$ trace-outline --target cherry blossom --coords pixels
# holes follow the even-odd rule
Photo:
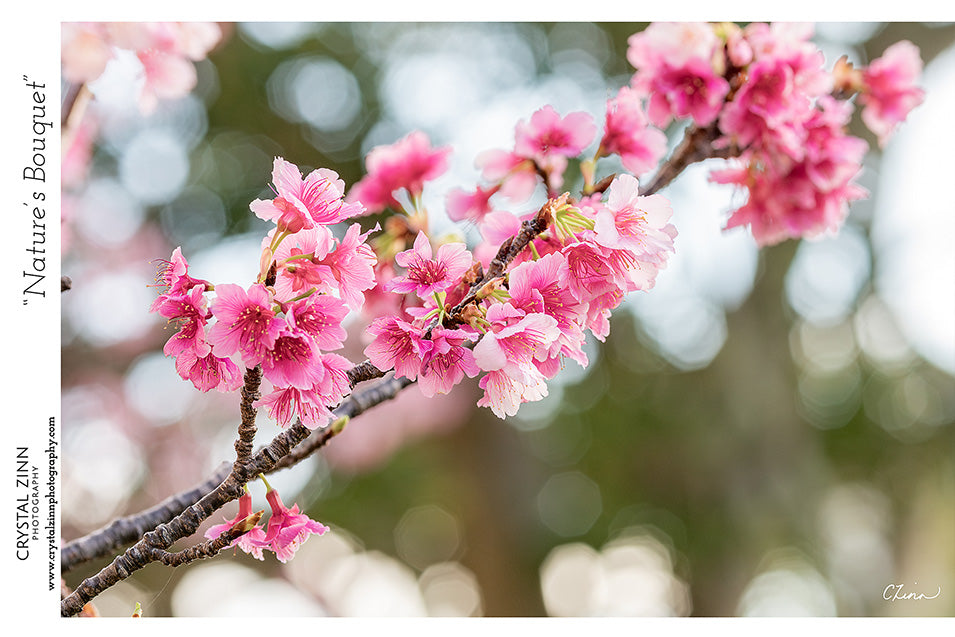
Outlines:
[[[270,200],[257,199],[250,204],[250,209],[259,217],[268,221],[275,221],[280,232],[293,233],[319,225],[333,224],[363,213],[363,207],[357,203],[345,203],[342,198],[344,191],[344,183],[334,171],[324,168],[316,169],[303,178],[297,167],[279,156],[274,158],[272,176],[276,197]]]
[[[406,269],[406,275],[393,278],[388,285],[388,289],[397,293],[415,292],[420,298],[425,298],[436,292],[445,291],[459,279],[470,266],[472,261],[470,253],[463,243],[448,243],[440,246],[434,258],[430,240],[422,231],[417,236],[412,249],[400,253],[394,258],[397,264]]]
[[[284,322],[272,311],[269,292],[263,284],[254,284],[247,291],[234,284],[221,284],[216,291],[216,298],[211,307],[212,314],[217,318],[217,322],[210,328],[209,341],[219,356],[228,356],[238,351],[247,367],[253,367],[261,363],[272,348]]]
[[[864,87],[859,97],[859,103],[863,106],[861,117],[867,127],[877,135],[880,146],[884,146],[899,124],[905,120],[911,110],[924,101],[924,91],[915,84],[921,74],[922,66],[918,48],[909,41],[902,41],[892,45],[884,51],[883,56],[873,61],[862,73],[862,80]]]
[[[474,353],[463,344],[471,338],[466,331],[459,329],[449,329],[438,327],[431,331],[430,340],[432,345],[423,357],[418,379],[422,394],[429,397],[439,394],[446,394],[466,376],[475,377],[481,369],[475,364]]]
[[[380,212],[386,208],[400,209],[401,205],[393,194],[402,188],[414,199],[422,193],[424,182],[435,179],[447,170],[447,157],[451,149],[447,147],[432,148],[429,138],[423,132],[415,131],[391,145],[377,146],[368,153],[365,160],[367,175],[354,185],[348,194],[348,201],[363,203],[368,214]]]
[[[374,339],[363,351],[370,361],[380,369],[394,369],[396,377],[406,377],[411,380],[415,379],[420,371],[422,358],[432,348],[432,343],[424,339],[424,330],[394,316],[388,316],[377,319],[368,327],[367,332],[374,335]]]
[[[279,561],[284,563],[291,559],[300,546],[312,535],[323,535],[330,529],[326,526],[311,519],[305,514],[300,512],[297,503],[290,508],[286,507],[276,489],[268,488],[266,496],[271,508],[271,513],[263,539],[254,541],[255,546],[273,551]]]
[[[619,154],[625,168],[635,174],[642,174],[655,166],[666,151],[667,137],[662,131],[650,127],[642,106],[642,100],[638,92],[624,85],[618,92],[617,96],[607,101],[604,135],[601,140],[598,155]]]
[[[252,496],[246,488],[239,500],[239,509],[237,515],[224,523],[212,526],[205,532],[204,537],[211,540],[215,539],[252,515]],[[265,530],[256,523],[252,528],[233,540],[230,545],[235,546],[259,560],[263,560],[263,550],[259,543],[265,539]]]

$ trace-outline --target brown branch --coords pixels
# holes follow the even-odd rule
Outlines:
[[[734,144],[729,144],[715,149],[714,144],[723,134],[719,131],[717,121],[704,128],[699,128],[693,124],[686,128],[683,139],[666,162],[660,169],[648,185],[640,188],[639,195],[651,195],[663,189],[690,165],[711,158],[730,158],[739,156],[741,150]]]
[[[61,107],[61,127],[62,131],[61,142],[61,147],[64,153],[71,147],[74,138],[91,99],[92,94],[85,84],[75,84],[70,86],[64,96],[64,100]]]
[[[370,380],[384,376],[386,371],[381,370],[372,364],[369,360],[366,360],[356,365],[346,372],[349,381],[350,387],[354,388],[359,383],[365,381]]]
[[[83,83],[71,83],[63,93],[63,99],[61,107],[61,126],[65,126],[69,119],[75,105],[85,86]]]
[[[166,550],[176,541],[192,535],[202,522],[227,503],[239,497],[243,492],[243,486],[255,475],[270,472],[278,460],[288,454],[292,448],[307,437],[312,432],[299,421],[274,439],[247,462],[239,464],[223,482],[197,502],[167,523],[161,524],[143,536],[137,543],[115,558],[111,564],[83,582],[61,602],[61,616],[72,616],[81,611],[84,605],[105,590],[151,563],[158,554],[155,549]]]
[[[534,217],[524,221],[518,234],[502,243],[497,254],[490,262],[487,272],[471,286],[467,294],[448,312],[448,316],[453,320],[460,316],[465,307],[476,300],[478,294],[484,286],[504,274],[506,268],[527,246],[532,240],[545,231],[553,220],[555,211],[566,202],[567,194],[555,199],[550,199],[542,206]]]
[[[67,543],[62,548],[60,553],[62,573],[66,573],[84,562],[101,557],[140,538],[148,531],[170,520],[187,508],[194,504],[226,479],[230,472],[230,465],[224,461],[214,473],[200,484],[186,491],[173,495],[152,508],[142,512],[115,520],[108,525]]]
[[[178,567],[200,559],[205,559],[213,557],[226,548],[237,538],[248,531],[234,528],[226,531],[216,538],[199,544],[179,552],[172,553],[156,548],[147,549],[147,553],[151,561],[158,562],[171,567]]]
[[[238,437],[235,443],[236,457],[233,470],[235,470],[250,457],[253,449],[254,439],[257,428],[255,423],[256,411],[252,404],[262,396],[259,390],[262,378],[262,373],[260,365],[251,369],[247,369],[244,376],[244,385],[241,391],[241,403],[240,407],[241,421],[238,431]]]
[[[203,497],[170,520],[157,526],[100,572],[80,583],[74,591],[61,602],[61,616],[72,616],[81,611],[84,605],[103,591],[159,558],[175,541],[192,535],[203,521],[224,505],[242,495],[242,486],[259,473],[268,474],[279,468],[278,463],[289,454],[294,447],[309,437],[313,431],[298,421],[246,461],[237,465],[229,475]],[[337,417],[347,416],[353,418],[374,406],[392,398],[412,382],[407,379],[396,379],[391,376],[348,397],[334,412]]]
[[[401,390],[414,382],[404,378],[397,379],[392,375],[387,378],[348,397],[334,412],[337,418],[353,418],[370,408],[395,397]],[[272,471],[275,471],[293,466],[324,446],[328,441],[342,431],[343,426],[333,425],[317,431],[275,464]]]
[[[214,474],[197,486],[168,498],[159,504],[145,511],[121,518],[82,537],[66,543],[61,550],[61,571],[65,573],[90,560],[102,557],[141,538],[147,531],[170,521],[225,480],[230,475],[230,465],[224,462]],[[336,418],[346,417],[353,418],[376,405],[392,398],[412,381],[391,378],[363,389],[346,398],[334,412]],[[278,460],[269,472],[293,466],[321,447],[342,429],[335,431],[331,427],[310,433],[306,442]]]

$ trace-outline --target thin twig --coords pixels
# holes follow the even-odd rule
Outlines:
[[[172,567],[182,566],[196,560],[211,558],[230,545],[233,540],[247,532],[243,530],[229,529],[217,537],[176,553],[172,553],[156,548],[147,550],[151,560]]]

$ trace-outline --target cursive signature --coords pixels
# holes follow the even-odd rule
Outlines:
[[[907,600],[929,600],[937,598],[940,594],[941,590],[938,586],[935,595],[927,595],[923,593],[913,592],[903,592],[904,584],[890,584],[883,590],[883,599],[888,601]]]

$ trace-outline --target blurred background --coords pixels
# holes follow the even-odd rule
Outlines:
[[[883,151],[857,120],[853,131],[872,147],[860,181],[869,191],[838,236],[759,250],[746,231],[721,232],[721,225],[741,195],[706,182],[714,163],[694,166],[665,191],[675,209],[676,254],[652,291],[635,295],[614,315],[606,344],[590,343],[590,368],[570,362],[550,385],[550,396],[504,422],[476,406],[476,382],[429,402],[414,388],[358,418],[318,456],[269,478],[287,503],[296,502],[333,531],[309,540],[288,565],[227,554],[177,570],[152,565],[96,599],[101,614],[128,616],[137,600],[147,616],[346,615],[580,616],[585,615],[954,615],[955,603],[955,206],[950,191],[955,143],[955,25],[949,24],[818,24],[815,36],[830,66],[841,54],[862,65],[902,38],[921,48],[927,97]],[[172,332],[150,308],[156,264],[180,245],[195,277],[248,284],[258,270],[259,243],[268,226],[249,213],[248,202],[267,193],[273,156],[337,171],[349,186],[363,176],[363,155],[418,128],[454,151],[449,172],[425,188],[425,200],[439,229],[453,231],[442,210],[446,190],[478,183],[473,159],[481,150],[512,147],[515,123],[547,103],[563,114],[583,109],[602,121],[605,102],[633,73],[625,58],[627,38],[643,24],[270,23],[222,24],[226,37],[198,67],[198,89],[144,117],[129,86],[136,68],[120,56],[97,83],[83,129],[90,140],[63,169],[63,272],[74,285],[62,298],[63,535],[67,541],[201,482],[222,460],[232,460],[238,396],[199,392],[180,378],[160,349]],[[885,601],[886,586],[899,585],[936,599]],[[108,563],[106,558],[66,574],[71,586]],[[258,443],[280,431],[262,414]],[[348,356],[358,362],[364,345],[358,332]],[[265,508],[264,489],[255,482],[256,508]],[[234,515],[234,503],[203,527]],[[597,178],[618,168],[602,159]]]

